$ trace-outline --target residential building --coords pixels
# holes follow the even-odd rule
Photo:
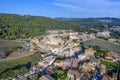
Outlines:
[[[44,75],[37,80],[56,80],[54,78],[48,75]]]
[[[107,30],[102,31],[104,32],[98,32],[97,35],[99,37],[110,37],[110,32]]]
[[[72,60],[70,59],[66,59],[64,60],[63,61],[63,67],[62,65],[63,69],[69,69],[70,68],[72,64]]]
[[[112,76],[112,80],[117,80],[117,73],[113,73]]]
[[[80,61],[78,59],[74,59],[72,62],[72,66],[70,67],[74,68],[78,68],[79,66],[78,62]]]
[[[67,74],[67,80],[80,80],[81,76],[81,74],[78,70],[72,69],[73,70],[69,70]]]
[[[104,80],[111,80],[109,76],[105,76],[101,79]]]
[[[48,67],[50,65],[54,62],[56,58],[53,56],[49,56],[47,57],[42,60],[38,62],[38,65],[44,68]]]
[[[85,51],[85,54],[91,56],[93,56],[95,51],[91,48],[87,48]]]
[[[54,63],[54,65],[59,67],[63,66],[63,64],[62,60],[56,60]]]
[[[38,44],[39,42],[40,41],[36,38],[34,38],[30,41],[33,43]]]

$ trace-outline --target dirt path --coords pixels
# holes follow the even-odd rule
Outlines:
[[[11,54],[15,56],[11,56],[11,55],[4,59],[0,59],[0,61],[12,60],[24,57],[29,56],[35,53],[33,52],[24,52],[24,54],[18,54],[17,56],[13,54],[15,54],[16,53]]]

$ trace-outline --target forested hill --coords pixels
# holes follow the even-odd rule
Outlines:
[[[56,18],[54,19],[59,20],[67,22],[73,22],[78,24],[83,25],[87,27],[100,28],[102,27],[100,26],[107,25],[110,27],[114,25],[120,25],[120,18],[112,18],[108,17],[104,17],[102,18]]]
[[[84,29],[86,28],[82,27],[78,24],[70,22],[60,21],[52,18],[40,16],[35,16],[25,15],[23,16],[15,14],[5,14],[1,13],[0,16],[0,38],[11,39],[22,38],[26,38],[32,36],[37,36],[43,34],[44,34],[45,30],[50,29],[71,29],[79,31],[83,31],[88,30],[89,32],[89,29]]]
[[[66,30],[71,29],[77,31],[82,31],[86,32],[84,31],[91,32],[97,32],[94,29],[104,29],[106,28],[106,26],[102,26],[107,24],[109,26],[116,25],[120,25],[120,19],[118,18],[108,18],[110,17],[102,18],[52,18],[40,16],[23,15],[13,14],[6,14],[0,13],[0,38],[5,39],[12,39],[23,38],[27,38],[33,36],[38,36],[44,34],[46,30],[53,29],[53,30],[56,29],[68,29]],[[91,28],[95,28],[93,29]]]

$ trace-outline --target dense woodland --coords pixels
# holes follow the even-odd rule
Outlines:
[[[56,20],[59,20],[69,22],[73,22],[78,24],[83,25],[86,27],[91,27],[101,29],[101,28],[105,28],[106,26],[103,25],[108,25],[108,27],[112,27],[114,25],[118,25],[116,26],[120,25],[120,18],[112,18],[108,17],[104,17],[102,18],[56,18]]]
[[[72,30],[83,31],[88,29],[84,29],[86,28],[80,26],[79,24],[68,22],[61,21],[53,19],[48,17],[36,16],[25,15],[23,16],[15,14],[0,14],[0,38],[10,39],[21,38],[26,38],[32,36],[36,36],[44,34],[45,30],[50,29],[74,29]]]
[[[52,18],[40,16],[21,15],[15,14],[5,14],[1,13],[0,16],[0,38],[5,39],[10,39],[23,38],[27,38],[33,36],[37,36],[45,34],[45,31],[51,29],[71,29],[77,31],[82,31],[80,32],[84,31],[84,32],[86,31],[90,33],[91,32],[98,32],[94,29],[96,29],[102,30],[108,28],[105,26],[103,25],[107,24],[108,26],[108,27],[114,25],[120,25],[120,19],[114,18]],[[93,29],[91,29],[92,27]],[[109,22],[110,21],[112,22]]]

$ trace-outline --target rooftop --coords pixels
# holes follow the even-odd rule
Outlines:
[[[55,80],[55,79],[48,75],[44,75],[37,80]]]

